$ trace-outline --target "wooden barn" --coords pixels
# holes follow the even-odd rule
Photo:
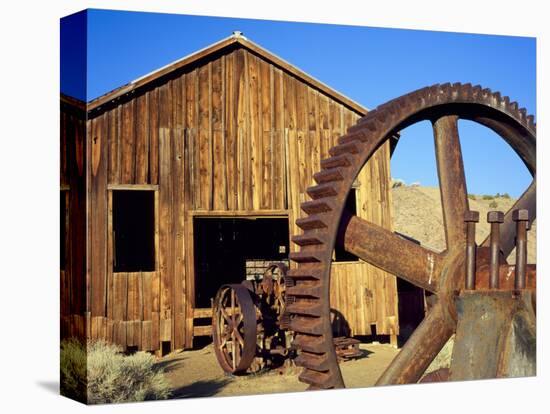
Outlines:
[[[210,335],[211,299],[222,283],[237,283],[261,271],[273,261],[287,261],[289,252],[296,249],[289,237],[300,232],[294,221],[301,216],[300,206],[323,157],[345,131],[368,110],[237,33],[232,36],[87,103],[61,96],[61,291],[62,337],[105,338],[130,349],[164,352],[193,346],[193,337]],[[332,273],[331,305],[335,315],[335,330],[355,335],[383,334],[395,337],[399,329],[396,278],[336,249]],[[391,229],[390,148],[385,144],[362,171],[348,200],[348,209],[375,223]]]

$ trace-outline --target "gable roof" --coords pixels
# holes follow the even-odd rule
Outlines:
[[[276,66],[289,73],[310,86],[326,94],[336,101],[353,110],[362,116],[366,114],[368,110],[358,103],[331,88],[322,82],[311,76],[279,57],[244,37],[240,32],[234,32],[232,35],[207,47],[175,61],[152,72],[136,79],[97,98],[91,101],[87,105],[88,111],[93,111],[100,110],[102,106],[131,93],[149,84],[154,81],[170,74],[176,70],[205,58],[212,54],[234,47],[240,46],[257,55]]]

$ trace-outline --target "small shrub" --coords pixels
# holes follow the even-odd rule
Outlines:
[[[63,395],[81,402],[86,402],[86,351],[84,345],[75,339],[61,341],[60,360],[60,392]]]
[[[476,200],[476,196],[473,194],[468,194],[468,198],[472,200]]]
[[[400,187],[405,186],[405,182],[403,180],[399,179],[392,179],[392,188],[396,188]]]
[[[120,347],[102,341],[88,342],[87,349],[87,368],[86,364],[86,353],[83,346],[77,343],[80,347],[79,358],[84,354],[84,372],[78,364],[77,369],[71,370],[75,376],[79,375],[77,382],[85,387],[87,381],[87,403],[92,404],[117,403],[123,402],[165,399],[170,396],[170,388],[162,369],[154,366],[155,360],[153,356],[145,352],[138,352],[128,356],[123,354]]]
[[[483,195],[482,198],[484,200],[492,200],[495,198],[491,195]]]
[[[509,199],[511,198],[509,194],[507,193],[505,193],[501,195],[502,198]]]
[[[490,208],[496,208],[498,207],[498,203],[496,201],[492,201],[489,205]]]

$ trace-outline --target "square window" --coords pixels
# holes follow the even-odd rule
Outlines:
[[[113,246],[114,272],[128,272],[151,271],[155,269],[154,224],[154,191],[118,190],[113,192]]]

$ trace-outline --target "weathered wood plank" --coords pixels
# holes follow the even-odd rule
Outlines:
[[[222,57],[212,63],[211,94],[212,118],[211,122],[213,143],[212,154],[213,159],[212,168],[213,181],[212,192],[212,209],[219,210],[227,210],[227,188],[225,138],[225,120],[224,107],[225,103],[224,94],[224,75],[223,71],[225,62]]]
[[[211,96],[210,92],[211,80],[211,66],[208,64],[199,69],[199,118],[198,141],[199,158],[198,169],[198,184],[195,188],[199,194],[197,209],[209,209],[211,192],[211,154],[212,148],[211,144],[212,140],[211,117]]]
[[[113,273],[113,319],[116,321],[120,321],[127,320],[128,287],[127,280],[127,273]]]
[[[184,225],[185,221],[184,208],[184,192],[182,186],[184,179],[184,133],[183,125],[175,128],[172,143],[172,156],[171,173],[173,191],[172,206],[172,229],[171,233],[174,245],[173,258],[174,263],[173,268],[172,319],[173,323],[172,330],[172,350],[183,348],[184,334],[183,320],[177,317],[183,313],[184,294],[185,262]]]
[[[159,136],[159,170],[160,175],[159,180],[159,256],[160,286],[160,316],[161,320],[171,319],[172,293],[172,283],[174,271],[173,262],[172,212],[173,198],[173,185],[171,177],[172,171],[171,142],[170,128],[161,128]]]
[[[136,127],[135,174],[135,184],[144,184],[148,183],[149,171],[149,137],[148,96],[147,94],[143,94],[135,98],[136,104],[136,116],[135,123]]]
[[[141,350],[145,351],[149,351],[156,350],[156,347],[154,347],[151,340],[152,338],[152,322],[151,320],[147,320],[142,322],[141,341],[141,347],[140,345]]]
[[[122,148],[120,149],[121,155],[121,183],[134,183],[135,175],[135,117],[136,119],[135,110],[135,100],[130,100],[122,106],[122,132],[121,142]]]
[[[286,178],[285,180],[286,171],[284,167],[285,163],[284,136],[284,112],[283,83],[282,72],[277,69],[273,69],[273,86],[272,95],[273,103],[272,116],[273,120],[272,133],[272,182],[273,194],[271,207],[275,209],[286,208]]]
[[[90,195],[91,211],[89,223],[91,259],[91,277],[90,308],[93,316],[105,316],[106,310],[106,298],[107,292],[106,288],[107,242],[107,193],[106,189],[107,181],[107,115],[105,114],[92,120],[91,157],[91,178]]]
[[[156,88],[147,93],[149,98],[148,106],[149,112],[149,140],[150,144],[149,155],[149,184],[158,184],[158,167],[159,163],[158,156],[158,150],[159,144],[158,140],[159,134],[159,104],[158,93],[159,89]]]
[[[237,209],[242,210],[246,208],[245,201],[246,197],[244,192],[246,187],[245,184],[246,175],[245,170],[245,164],[244,145],[243,141],[246,136],[246,131],[247,125],[246,121],[247,107],[247,89],[245,59],[245,52],[241,50],[237,50],[234,55],[234,80],[236,109],[235,112],[236,139],[237,171],[237,185],[236,189],[237,195]]]
[[[234,62],[235,56],[234,52],[225,57],[224,76],[225,76],[224,85],[224,101],[225,137],[226,152],[225,153],[227,197],[227,204],[228,210],[237,210],[238,186],[237,153],[237,135],[236,131],[237,120],[236,101],[237,99],[235,83],[235,66]]]
[[[110,190],[107,195],[107,269],[106,267],[107,275],[107,308],[106,315],[109,320],[113,320],[114,302],[113,294],[114,290],[113,265],[114,263],[113,247],[114,249],[113,230],[113,195]]]
[[[262,63],[260,59],[253,55],[247,54],[248,80],[249,124],[248,129],[250,133],[247,137],[245,148],[249,147],[250,152],[247,158],[250,162],[250,191],[252,191],[252,209],[260,209],[263,183],[262,180],[262,165],[263,161],[262,152],[262,135],[263,131],[262,120],[262,80],[261,69]]]
[[[120,166],[119,159],[120,155],[119,150],[119,126],[120,122],[119,115],[120,113],[117,107],[111,111],[108,112],[109,125],[108,140],[109,162],[108,169],[108,183],[118,183],[120,180]]]

